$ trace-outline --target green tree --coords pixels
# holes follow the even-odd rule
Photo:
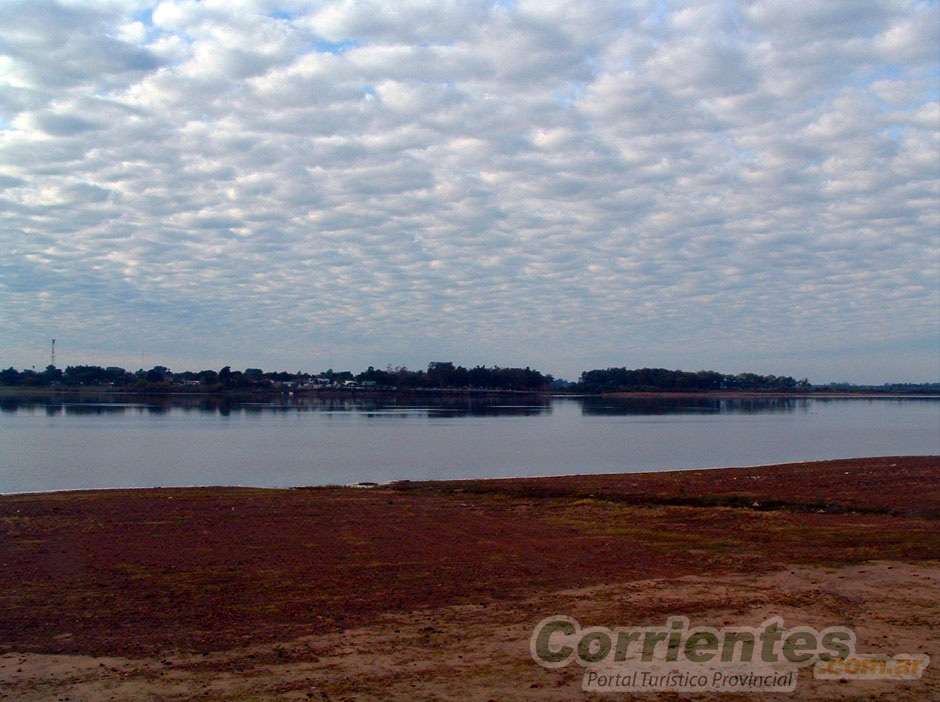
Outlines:
[[[0,385],[11,386],[19,385],[21,382],[21,374],[12,366],[0,372]]]

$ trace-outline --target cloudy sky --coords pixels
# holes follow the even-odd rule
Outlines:
[[[789,374],[815,382],[940,380],[940,56],[940,7],[920,0],[586,1],[579,2],[443,0],[283,2],[256,0],[55,2],[2,0],[0,21],[0,366],[45,367],[51,338],[58,338],[57,366],[85,363],[188,369],[250,366],[313,371],[451,360],[466,365],[529,365],[568,379],[589,368],[626,365]]]

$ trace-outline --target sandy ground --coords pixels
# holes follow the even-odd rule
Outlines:
[[[843,699],[940,700],[940,647],[939,568],[935,566],[884,562],[835,568],[801,566],[752,578],[742,575],[650,580],[549,593],[521,602],[486,606],[456,606],[384,616],[372,625],[333,634],[303,637],[270,645],[259,645],[200,655],[174,653],[141,659],[12,653],[0,656],[0,695],[4,699],[29,700],[206,700],[439,700],[474,701],[632,699]],[[826,626],[845,623],[856,629],[859,653],[926,653],[934,663],[921,680],[905,682],[873,681],[816,681],[808,669],[801,671],[796,692],[790,694],[667,694],[584,693],[581,688],[584,669],[576,665],[550,671],[532,662],[528,642],[535,624],[544,616],[562,613],[573,616],[584,625],[628,626],[657,624],[670,614],[687,614],[695,625],[757,625],[776,614],[790,625]]]

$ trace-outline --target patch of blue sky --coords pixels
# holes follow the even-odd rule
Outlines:
[[[596,78],[603,67],[602,61],[596,56],[592,55],[584,56],[583,62],[588,68],[592,78]]]
[[[940,97],[940,70],[931,72],[927,86],[923,93],[912,99],[908,104],[896,105],[882,103],[878,105],[878,112],[906,111],[916,106],[937,101]],[[881,80],[893,80],[910,78],[910,74],[906,73],[896,66],[885,64],[868,73],[858,77],[853,83],[854,87],[864,90],[869,90],[872,84]]]
[[[899,141],[901,138],[905,130],[902,126],[894,125],[887,128],[883,133],[890,139],[894,141]]]
[[[934,102],[940,100],[940,69],[931,74],[932,80],[925,96],[925,102]]]
[[[669,12],[669,7],[667,3],[662,0],[656,0],[652,5],[651,9],[646,21],[651,24],[656,25],[661,25],[665,23],[665,19]]]
[[[854,87],[865,90],[869,88],[872,83],[882,80],[896,79],[903,76],[903,72],[900,67],[889,64],[882,64],[875,67],[871,70],[857,75],[851,83]]]
[[[554,94],[553,97],[558,101],[568,106],[572,106],[585,95],[585,87],[583,83],[575,82],[569,82],[563,91]]]
[[[131,15],[132,20],[139,21],[148,27],[152,27],[153,23],[152,16],[153,8],[142,9],[134,11]]]
[[[758,155],[757,151],[751,149],[743,148],[736,146],[732,139],[726,134],[717,134],[717,138],[727,152],[738,161],[747,162],[754,161]]]
[[[350,50],[362,46],[360,41],[349,39],[345,39],[334,42],[323,40],[314,43],[313,46],[316,51],[322,53],[328,53],[336,55],[340,55]]]
[[[737,6],[732,3],[726,3],[724,9],[724,13],[727,18],[736,31],[742,31],[743,26]]]
[[[437,39],[433,40],[429,40],[417,42],[415,46],[419,48],[446,47],[452,47],[456,45],[456,42],[452,39]]]

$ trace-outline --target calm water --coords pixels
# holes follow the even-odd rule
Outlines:
[[[139,486],[218,485],[288,486],[410,479],[437,479],[641,471],[743,465],[847,457],[905,454],[940,454],[940,399],[904,399],[613,400],[562,398],[446,400],[434,399],[312,399],[257,403],[235,403],[203,398],[162,400],[22,399],[0,399],[0,492]]]

